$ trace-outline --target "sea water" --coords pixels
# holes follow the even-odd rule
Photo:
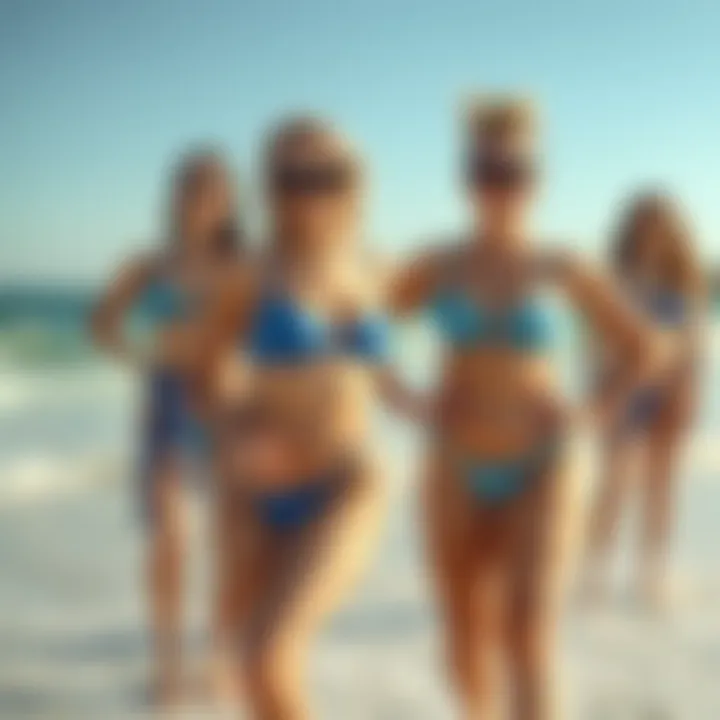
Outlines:
[[[139,382],[91,352],[83,326],[90,303],[87,293],[28,291],[0,299],[0,718],[132,718],[146,715],[147,650],[139,569],[142,532],[135,510],[135,461]],[[679,488],[679,527],[673,562],[678,597],[666,615],[648,615],[633,603],[622,574],[608,606],[589,612],[568,604],[561,639],[562,692],[569,720],[716,720],[720,715],[720,504],[718,424],[720,420],[720,378],[713,374],[720,347],[711,334],[701,411],[682,466]],[[420,437],[390,417],[380,417],[377,435],[392,492],[392,505],[379,551],[354,599],[332,622],[313,655],[311,682],[318,719],[331,720],[439,720],[456,717],[442,665],[442,648],[416,520]],[[395,352],[405,372],[417,383],[431,382],[438,354],[430,332],[420,323],[398,333]],[[201,647],[206,614],[202,522],[194,533],[188,646]],[[576,326],[559,312],[557,322],[561,340],[556,361],[571,393],[581,387],[583,366]],[[632,549],[633,531],[626,534],[626,547]]]

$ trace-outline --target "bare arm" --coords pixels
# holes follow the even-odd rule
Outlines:
[[[702,361],[706,348],[708,310],[707,299],[703,293],[692,300],[688,309],[688,317],[682,333],[683,365],[691,375],[696,373]]]
[[[438,285],[443,260],[440,251],[429,251],[401,265],[391,273],[387,283],[387,307],[390,315],[401,318],[415,313],[430,300]]]
[[[575,306],[586,318],[596,333],[597,344],[608,349],[621,360],[622,371],[614,380],[612,387],[603,388],[601,396],[595,399],[594,410],[602,421],[615,416],[629,394],[643,381],[654,378],[667,367],[670,351],[657,332],[626,302],[622,292],[608,277],[570,256],[554,256],[551,266],[553,272]]]
[[[689,300],[687,308],[687,317],[679,331],[677,339],[679,350],[676,367],[669,380],[672,387],[677,389],[677,393],[673,393],[677,400],[675,407],[677,412],[676,419],[687,424],[691,422],[696,409],[699,398],[699,382],[706,353],[707,326],[707,299],[701,294]]]
[[[385,303],[389,315],[397,319],[402,319],[415,313],[427,303],[437,287],[441,262],[440,253],[431,251],[404,264],[387,274],[385,278],[386,299]],[[378,387],[383,402],[393,411],[409,420],[423,424],[430,422],[432,415],[432,403],[426,395],[410,387],[392,365],[384,365],[378,372]]]
[[[198,326],[195,343],[199,350],[198,371],[204,398],[214,406],[219,399],[231,393],[230,385],[234,383],[236,390],[238,381],[243,376],[236,347],[241,345],[249,327],[249,320],[254,291],[250,268],[239,265],[229,269],[219,283],[215,294]]]
[[[155,263],[150,257],[140,257],[123,266],[109,284],[96,306],[90,318],[90,333],[95,344],[104,351],[132,364],[142,363],[147,360],[140,349],[130,343],[124,331],[124,323],[131,306],[146,287],[154,271]]]

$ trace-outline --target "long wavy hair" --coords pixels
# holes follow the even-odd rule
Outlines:
[[[182,209],[184,204],[192,194],[200,190],[203,183],[211,181],[212,175],[219,175],[229,186],[234,197],[235,180],[231,170],[220,153],[212,149],[203,148],[191,150],[182,156],[173,173],[172,178],[169,208],[168,231],[167,241],[172,249],[183,235],[182,220]],[[246,238],[238,204],[234,199],[229,206],[227,216],[219,218],[216,226],[212,231],[211,251],[219,258],[230,259],[240,256],[246,248]]]
[[[676,200],[669,195],[656,191],[645,191],[634,196],[622,214],[611,244],[610,259],[613,269],[619,276],[631,280],[637,275],[639,260],[638,246],[640,241],[639,226],[649,216],[655,216],[663,228],[665,253],[660,266],[660,283],[666,289],[690,299],[700,299],[704,294],[704,282],[694,236]]]

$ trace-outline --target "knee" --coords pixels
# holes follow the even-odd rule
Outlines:
[[[511,665],[515,673],[521,676],[534,676],[548,672],[551,659],[551,636],[549,621],[538,618],[523,617],[516,620],[509,634],[508,643],[508,654]]]
[[[187,521],[186,512],[186,499],[183,485],[179,477],[169,474],[161,474],[152,491],[151,506],[152,541],[154,546],[171,548],[180,546],[184,542]]]
[[[497,638],[490,623],[479,613],[473,613],[472,608],[469,603],[467,606],[456,608],[449,623],[446,650],[446,655],[448,668],[456,682],[473,688],[484,680]]]
[[[258,642],[246,652],[243,665],[244,673],[244,685],[249,698],[256,708],[283,707],[291,702],[295,695],[299,670],[298,658],[290,643],[267,639]]]
[[[448,638],[446,645],[446,661],[448,670],[452,679],[458,682],[466,682],[472,679],[475,674],[475,668],[477,657],[477,649],[474,642],[469,639],[455,636]]]
[[[179,570],[184,560],[186,552],[186,529],[184,523],[178,518],[169,513],[160,512],[153,519],[147,554],[148,569],[155,580],[162,582],[164,578],[169,578],[175,576]]]

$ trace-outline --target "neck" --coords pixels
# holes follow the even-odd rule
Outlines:
[[[476,224],[473,233],[473,243],[477,246],[481,246],[501,250],[517,249],[523,246],[526,241],[526,234],[523,228],[520,224],[514,225],[487,225],[481,221]]]
[[[284,239],[277,239],[273,254],[279,264],[289,269],[294,269],[302,273],[313,275],[317,275],[335,267],[345,259],[346,255],[344,243],[333,243],[329,245],[322,243],[309,243],[297,242],[285,235]]]

